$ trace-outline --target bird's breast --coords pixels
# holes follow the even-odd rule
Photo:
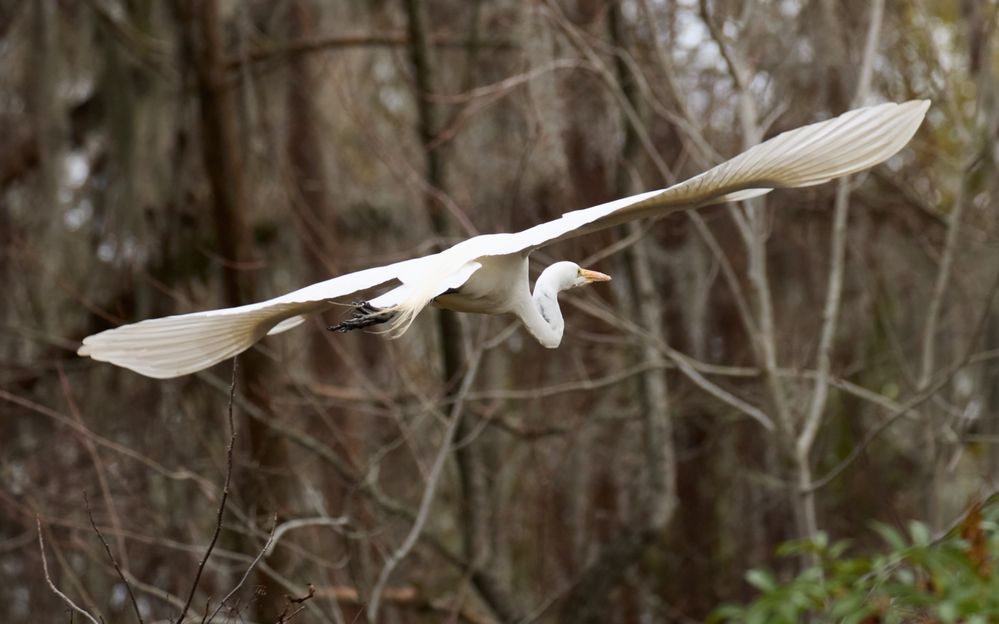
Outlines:
[[[460,286],[438,296],[434,301],[434,306],[461,312],[485,314],[505,314],[516,308],[519,299],[529,295],[527,284],[526,260],[519,257],[500,257],[480,258],[481,268],[475,272]]]
[[[440,295],[434,299],[433,306],[460,312],[486,314],[500,314],[508,312],[507,303],[487,294],[465,293],[461,289]]]

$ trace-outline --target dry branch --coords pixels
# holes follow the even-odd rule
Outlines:
[[[65,603],[69,606],[72,611],[80,614],[93,624],[99,624],[98,619],[74,603],[67,595],[60,591],[51,579],[48,570],[41,524],[40,519],[36,516],[37,533],[45,580],[52,591]],[[103,622],[103,618],[101,618],[101,623]]]
[[[193,599],[205,566],[211,555],[222,529],[222,522],[227,500],[230,492],[230,487],[233,465],[233,452],[236,436],[236,432],[233,415],[233,410],[238,370],[238,359],[233,357],[232,380],[230,386],[227,412],[230,435],[226,450],[226,471],[214,528],[213,535],[197,568],[194,580],[183,608],[175,623],[182,624]]]
[[[334,35],[298,39],[250,51],[245,57],[236,57],[227,59],[225,64],[228,69],[235,69],[246,63],[257,63],[299,55],[327,52],[347,49],[384,47],[391,48],[403,48],[412,45],[408,35],[401,33],[378,34],[374,33]],[[436,48],[464,50],[474,46],[496,51],[515,51],[520,47],[510,39],[495,37],[475,40],[436,34],[428,38],[429,45]]]
[[[95,522],[93,514],[86,492],[83,495],[86,509],[92,528],[99,538],[111,563],[119,577],[125,586],[132,606],[138,622],[143,624],[143,620],[141,613],[130,584],[114,556],[108,543]]]
[[[390,577],[397,566],[409,553],[419,538],[428,519],[431,508],[447,457],[451,450],[453,441],[461,419],[464,397],[469,391],[477,373],[482,352],[476,352],[470,360],[450,413],[448,425],[440,448],[430,470],[415,520],[408,534],[398,548],[390,554],[380,572],[371,594],[366,611],[370,621],[376,622],[382,598]]]

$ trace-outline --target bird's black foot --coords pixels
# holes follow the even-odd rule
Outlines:
[[[352,302],[353,309],[349,318],[335,325],[328,326],[327,330],[343,333],[350,331],[388,322],[393,317],[393,313],[384,311],[371,305],[366,301],[361,301],[357,302]]]

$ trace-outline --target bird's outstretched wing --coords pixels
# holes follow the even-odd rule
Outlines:
[[[461,267],[484,257],[528,253],[542,246],[629,221],[722,202],[743,200],[765,194],[777,188],[812,186],[869,168],[890,158],[910,140],[920,125],[930,104],[928,100],[915,100],[899,104],[889,103],[852,110],[835,118],[782,133],[699,175],[673,186],[566,213],[559,218],[515,233],[486,234],[462,241],[439,255],[436,275],[452,274]],[[435,295],[436,283],[425,282],[407,291],[406,297],[396,305],[397,313],[390,326],[392,335],[400,335]]]
[[[778,135],[701,174],[668,188],[648,192],[565,214],[559,218],[516,233],[477,236],[482,256],[527,252],[548,244],[640,218],[660,216],[676,211],[729,201],[737,201],[765,194],[774,189],[812,186],[867,169],[887,160],[907,144],[921,124],[930,104],[929,100],[915,100],[899,104],[889,103],[852,110],[832,119],[804,126]]]
[[[244,351],[265,335],[284,331],[300,323],[303,315],[327,309],[332,305],[330,300],[397,280],[405,283],[419,279],[425,266],[433,261],[433,255],[351,273],[318,283],[267,301],[231,308],[152,319],[118,327],[85,338],[77,354],[115,364],[153,378],[171,378],[198,371]]]

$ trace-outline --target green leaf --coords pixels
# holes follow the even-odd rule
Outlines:
[[[707,624],[717,624],[732,621],[736,622],[743,621],[745,617],[746,610],[738,605],[726,604],[715,609],[707,619]]]
[[[828,549],[827,556],[832,559],[837,559],[841,558],[849,546],[850,545],[849,540],[840,540],[835,543]]]
[[[758,569],[752,569],[747,572],[745,578],[748,583],[758,589],[764,592],[772,592],[776,590],[777,584],[774,578],[766,571]]]
[[[909,526],[910,534],[915,545],[924,546],[928,546],[931,541],[931,536],[930,531],[927,525],[918,521],[912,521]]]
[[[830,610],[830,615],[836,619],[851,617],[859,613],[865,613],[864,604],[867,596],[861,594],[850,594],[837,601]]]
[[[947,601],[939,604],[937,608],[937,612],[940,618],[946,623],[952,623],[956,621],[959,615],[959,609],[955,603]]]
[[[907,545],[905,540],[899,531],[892,527],[882,523],[874,523],[873,528],[886,542],[892,549],[897,551],[904,550]]]

